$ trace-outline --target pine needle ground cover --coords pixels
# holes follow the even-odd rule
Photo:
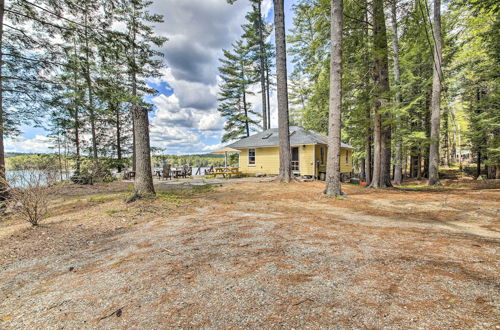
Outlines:
[[[107,185],[69,189],[63,196],[53,196],[57,202],[38,229],[15,219],[0,221],[0,328],[35,328],[58,327],[81,328],[173,327],[236,328],[372,327],[423,328],[494,328],[500,318],[498,285],[500,234],[499,213],[500,185],[488,182],[488,189],[480,188],[487,183],[466,182],[447,189],[389,189],[377,191],[354,185],[343,185],[349,199],[337,200],[322,196],[323,182],[296,182],[286,185],[273,182],[228,182],[222,186],[203,188],[158,187],[159,197],[127,204],[123,201],[129,193],[127,184],[117,182]],[[409,186],[419,186],[419,182],[409,182]]]

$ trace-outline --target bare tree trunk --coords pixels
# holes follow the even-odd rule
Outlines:
[[[372,123],[370,94],[371,88],[368,77],[369,77],[368,73],[370,72],[370,56],[369,52],[365,51],[363,58],[363,64],[364,70],[367,76],[366,79],[363,79],[363,87],[366,94],[366,110],[365,108],[367,126],[366,127],[365,152],[365,181],[367,186],[371,185],[372,179],[373,168],[372,147],[373,135],[371,124]],[[363,27],[363,32],[364,42],[367,46],[367,50],[369,49],[369,44],[370,40],[369,33],[369,15],[368,4],[366,0],[362,1],[363,7],[363,16],[365,20],[365,23]]]
[[[97,140],[96,134],[95,119],[96,121],[95,114],[92,83],[90,69],[89,47],[88,26],[88,9],[85,5],[85,31],[84,35],[85,39],[85,57],[86,61],[85,66],[85,78],[87,83],[89,107],[90,117],[91,130],[92,150],[93,157],[96,161],[98,159]]]
[[[75,144],[75,149],[76,147],[75,154],[75,170],[78,175],[79,175],[81,166],[80,167],[81,162],[80,149],[80,144],[79,123],[79,111],[77,103],[75,106],[74,115],[74,119],[75,123],[74,124]]]
[[[477,153],[476,174],[476,178],[479,178],[481,174],[481,153],[479,150]]]
[[[137,81],[136,72],[137,68],[136,61],[136,54],[135,45],[136,39],[135,20],[132,25],[132,76],[132,94],[133,98],[132,109],[134,128],[134,132],[135,168],[134,195],[138,197],[151,195],[155,195],[151,164],[151,156],[149,130],[148,110],[137,105]],[[134,10],[133,17],[135,17],[135,5]]]
[[[263,26],[261,8],[261,0],[257,1],[259,17],[258,21],[259,43],[259,47],[260,55],[259,53],[260,67],[260,79],[262,95],[262,108],[263,126],[263,130],[269,129],[268,128],[267,102],[266,92],[265,71],[264,53],[265,53],[263,34]]]
[[[248,116],[248,112],[246,100],[246,87],[244,84],[242,89],[243,101],[243,109],[245,117],[245,126],[246,136],[248,137],[250,136],[249,127]],[[242,64],[242,68],[243,70],[243,66]],[[244,77],[241,78],[244,79]]]
[[[118,173],[122,173],[122,157],[121,136],[121,126],[120,109],[120,105],[119,103],[115,106],[116,116],[116,147],[118,164],[117,169]]]
[[[432,91],[431,114],[431,142],[429,152],[429,185],[439,185],[439,149],[440,127],[440,103],[441,95],[442,65],[441,59],[442,59],[441,21],[440,9],[441,5],[441,0],[434,0],[433,26],[434,46],[434,57],[433,80]]]
[[[285,27],[284,6],[284,0],[274,0],[274,14],[275,28],[276,50],[277,93],[278,109],[279,144],[280,152],[280,161],[279,180],[283,182],[288,182],[292,179],[291,162],[291,156],[289,132],[289,120],[288,101],[287,80]]]
[[[268,107],[267,112],[268,119],[267,122],[268,126],[267,129],[270,129],[271,127],[271,115],[270,96],[270,83],[269,70],[269,66],[267,63],[268,60],[266,55],[266,89],[267,107]]]
[[[394,54],[393,60],[393,64],[394,78],[396,90],[396,103],[399,108],[401,102],[400,79],[399,52],[398,28],[397,19],[397,0],[393,0],[391,6],[391,17],[393,34],[392,37],[393,54]],[[397,185],[401,185],[403,177],[402,172],[402,141],[401,136],[398,136],[396,140],[395,156],[394,179],[394,183]],[[400,121],[399,117],[398,124]]]
[[[134,133],[136,141],[136,177],[134,183],[134,192],[136,196],[143,196],[154,195],[155,193],[153,182],[151,164],[149,132],[149,122],[147,109],[134,105],[132,110],[135,121],[135,129]]]
[[[443,140],[444,144],[443,148],[445,153],[444,162],[444,166],[448,167],[450,164],[450,150],[449,135],[449,112],[447,108],[447,106],[443,113],[443,125],[444,135]]]
[[[366,182],[366,175],[365,177],[366,171],[366,160],[365,158],[361,158],[360,161],[360,171],[359,169],[360,176],[360,180],[364,182]]]
[[[80,129],[79,112],[79,103],[80,97],[78,85],[78,73],[76,67],[76,62],[73,71],[73,79],[75,96],[74,105],[74,123],[75,145],[75,174],[80,175],[81,164],[80,139],[80,132],[79,127]],[[76,38],[74,38],[74,51],[75,61],[77,61],[78,55]]]
[[[382,138],[381,159],[380,182],[380,187],[392,187],[391,178],[391,150],[392,130],[391,125],[382,122]]]
[[[63,178],[63,168],[61,150],[61,137],[60,133],[58,133],[57,138],[58,156],[59,169],[60,179],[61,181],[65,180]]]
[[[388,60],[387,38],[385,24],[385,18],[383,4],[383,0],[372,0],[373,12],[373,66],[375,102],[374,129],[374,171],[372,181],[370,187],[375,188],[390,186],[390,143],[391,137],[390,126],[383,120],[381,110],[387,106],[388,101],[389,83]]]
[[[370,127],[368,127],[367,132],[365,150],[366,155],[365,156],[365,181],[367,185],[370,185],[372,180],[372,167],[371,146],[371,132],[372,134]],[[369,117],[369,112],[368,115]]]
[[[326,181],[325,194],[333,197],[337,197],[342,195],[340,180],[340,159],[341,137],[341,117],[342,95],[342,40],[343,18],[343,0],[331,0],[331,45],[330,68],[330,82],[329,115],[328,140],[327,166],[326,171]]]
[[[419,181],[422,177],[422,152],[420,148],[417,160],[417,178]]]
[[[133,115],[132,118],[132,171],[136,171],[136,143],[135,132],[135,119]]]
[[[381,115],[379,111],[380,107],[379,100],[375,101],[374,116],[374,124],[373,135],[374,135],[373,139],[374,143],[373,164],[373,174],[371,183],[369,187],[376,188],[380,188],[381,156]]]
[[[6,179],[5,160],[4,139],[4,124],[3,101],[3,80],[2,82],[3,74],[3,28],[4,12],[5,0],[0,0],[0,201],[5,199],[6,192],[7,188]]]

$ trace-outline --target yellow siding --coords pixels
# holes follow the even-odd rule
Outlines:
[[[241,149],[241,152],[239,158],[240,171],[245,174],[253,174],[262,173],[272,175],[277,175],[279,172],[279,151],[278,147],[268,147],[264,148],[255,148],[256,154],[256,158],[255,165],[248,165],[248,149]]]
[[[352,172],[352,150],[343,148],[341,148],[340,162],[341,172],[344,173]],[[317,145],[316,148],[316,160],[320,162],[319,171],[322,172],[326,172],[326,164],[327,150],[327,146],[325,145]],[[322,165],[320,159],[320,148],[323,147],[325,151],[324,160],[324,164]],[[348,161],[346,164],[346,151],[348,154]]]
[[[343,148],[341,148],[340,165],[340,172],[343,173],[352,172],[352,150]],[[346,160],[346,152],[347,154],[347,163]]]
[[[252,175],[259,173],[271,175],[277,175],[279,172],[279,147],[267,147],[263,148],[255,148],[256,156],[255,165],[248,165],[248,149],[241,149],[241,152],[239,156],[239,167],[241,172],[245,174]],[[314,171],[314,161],[320,161],[320,145],[307,145],[305,146],[298,146],[299,152],[300,175],[318,175],[318,171]],[[341,172],[352,172],[352,150],[341,148]],[[325,144],[323,147],[325,151],[324,158],[324,164],[319,166],[319,172],[326,172],[326,166],[327,148]],[[346,164],[346,152],[348,152],[348,164]]]
[[[313,145],[308,145],[304,146],[299,146],[299,165],[300,175],[314,175],[313,159],[314,147]]]

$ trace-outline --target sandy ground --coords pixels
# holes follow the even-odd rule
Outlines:
[[[123,202],[129,188],[127,183],[115,183],[106,186],[70,188],[62,196],[54,196],[55,204],[48,219],[38,228],[31,228],[15,219],[0,221],[0,328],[143,328],[463,328],[498,329],[500,325],[500,259],[500,187],[471,185],[425,191],[375,190],[345,184],[348,200],[335,200],[322,196],[323,183],[318,182],[282,184],[271,182],[237,182],[211,188],[161,186],[160,198],[128,204]]]

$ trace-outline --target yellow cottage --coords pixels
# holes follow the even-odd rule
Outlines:
[[[246,175],[255,175],[259,174],[276,175],[279,173],[279,145],[278,128],[273,128],[239,140],[227,147],[240,150],[239,161],[239,168],[242,173]],[[295,175],[306,176],[314,178],[324,179],[326,171],[327,147],[327,137],[314,131],[309,131],[297,126],[290,126],[290,140],[292,155],[292,170]],[[341,145],[341,173],[352,173],[352,147],[343,143]]]

